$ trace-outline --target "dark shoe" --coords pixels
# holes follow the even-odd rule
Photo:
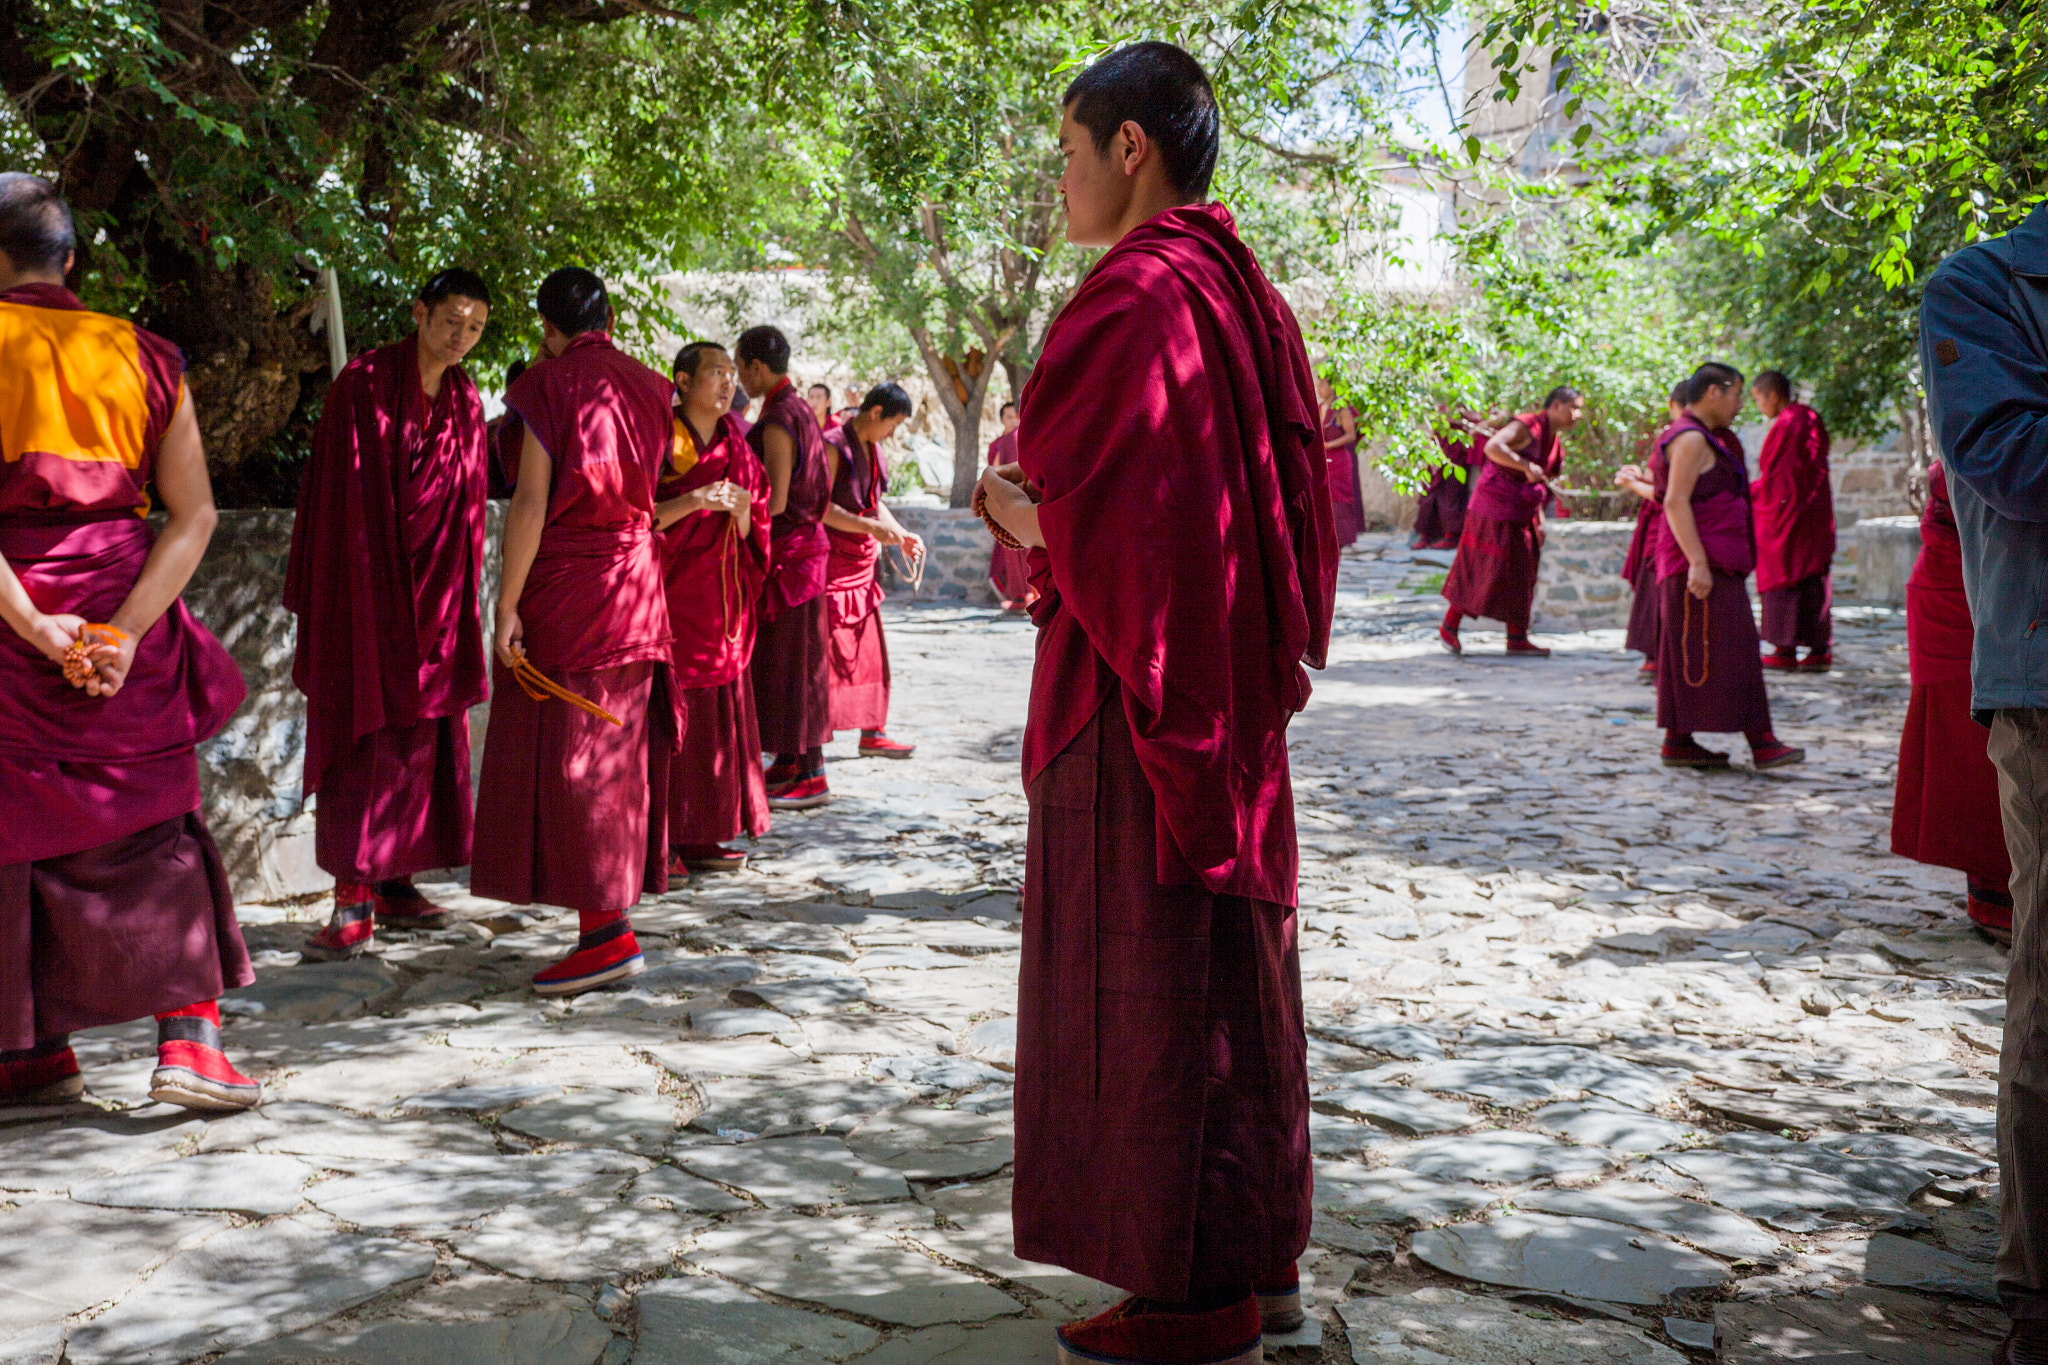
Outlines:
[[[1790,746],[1781,741],[1773,740],[1763,746],[1751,748],[1755,767],[1759,772],[1805,762],[1804,749]]]
[[[1968,883],[1967,914],[1981,933],[1998,944],[2009,947],[2012,942],[2012,899],[2009,892],[2000,892],[1993,888],[1980,885],[1973,880]]]
[[[374,889],[375,919],[377,924],[388,928],[419,931],[445,928],[455,920],[453,912],[434,904],[422,895],[407,879],[379,883]]]
[[[1510,637],[1506,644],[1505,653],[1508,657],[1546,658],[1551,656],[1551,648],[1534,645],[1527,637],[1519,638]]]
[[[1826,673],[1832,669],[1833,663],[1831,653],[1823,651],[1818,653],[1811,653],[1797,665],[1799,671],[1806,672]]]
[[[1689,737],[1677,742],[1668,741],[1662,746],[1661,759],[1664,766],[1703,769],[1727,769],[1730,765],[1729,754],[1708,750]]]
[[[1061,1365],[1257,1365],[1263,1358],[1260,1316],[1256,1297],[1249,1295],[1233,1305],[1205,1312],[1177,1312],[1147,1300],[1131,1298],[1090,1319],[1058,1328],[1056,1358]]]
[[[1779,647],[1772,653],[1762,656],[1761,663],[1765,669],[1791,671],[1799,667],[1795,648]]]
[[[744,870],[750,856],[745,852],[714,844],[686,846],[677,850],[671,864],[671,875],[678,859],[690,872],[713,873],[734,873]]]
[[[1992,1358],[1992,1365],[2048,1365],[2048,1320],[2024,1319],[2013,1323],[2011,1330]]]
[[[63,1035],[58,1035],[0,1062],[0,1105],[45,1105],[66,1103],[83,1095],[83,1081],[75,1054]]]
[[[334,961],[351,959],[363,953],[373,941],[377,898],[367,885],[338,882],[335,888],[335,906],[328,924],[306,940],[302,947],[302,957],[312,961]]]
[[[667,862],[666,872],[673,891],[678,883],[685,883],[689,880],[690,868],[681,850],[672,849]]]

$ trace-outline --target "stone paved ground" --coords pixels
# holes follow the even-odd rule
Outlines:
[[[1109,1298],[1103,1286],[1009,1256],[1010,1065],[1025,811],[1014,769],[1032,637],[1024,622],[953,606],[890,612],[902,733],[924,746],[911,764],[843,762],[836,806],[782,821],[749,875],[701,881],[635,913],[653,969],[623,989],[542,1005],[523,983],[574,939],[573,920],[438,890],[467,920],[355,964],[301,965],[296,951],[320,907],[248,907],[261,981],[231,1001],[231,1048],[269,1087],[262,1111],[211,1122],[146,1103],[150,1025],[98,1030],[80,1040],[93,1105],[0,1118],[0,1360],[222,1361],[997,1365],[1049,1360],[1051,1323]],[[1500,637],[1472,632],[1462,662],[1433,652],[1434,573],[1379,539],[1346,557],[1336,656],[1296,732],[1319,1214],[1306,1268],[1316,1319],[1273,1355],[1286,1362],[1674,1362],[1720,1360],[1979,1361],[2000,1322],[1987,1304],[2002,960],[1958,921],[1960,880],[1885,855],[1893,746],[1905,699],[1902,620],[1843,611],[1837,673],[1772,682],[1781,727],[1813,760],[1784,774],[1671,775],[1655,765],[1651,702],[1615,632],[1559,637],[1547,663],[1485,657]]]

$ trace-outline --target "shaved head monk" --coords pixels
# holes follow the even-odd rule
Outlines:
[[[1450,605],[1440,629],[1441,644],[1452,654],[1462,654],[1459,625],[1467,615],[1500,620],[1506,629],[1508,656],[1547,657],[1550,651],[1527,638],[1543,544],[1543,510],[1562,465],[1561,435],[1578,423],[1584,404],[1576,390],[1561,386],[1550,391],[1541,409],[1511,418],[1485,442],[1483,463],[1472,483],[1456,557],[1442,593]]]
[[[737,369],[723,346],[702,340],[683,346],[672,363],[680,436],[657,491],[657,513],[676,677],[684,699],[683,732],[676,762],[671,769],[668,818],[672,878],[689,873],[739,871],[747,854],[724,845],[743,834],[758,837],[770,828],[758,726],[747,668],[755,644],[757,600],[770,560],[768,476],[731,407]]]
[[[825,456],[832,497],[823,517],[830,537],[826,592],[830,621],[831,709],[833,731],[859,730],[859,752],[864,756],[907,760],[916,746],[891,739],[886,733],[891,678],[886,641],[878,608],[885,595],[876,578],[882,546],[899,545],[913,563],[925,555],[922,539],[901,526],[882,500],[889,474],[878,447],[912,414],[910,395],[893,382],[871,388],[854,416],[825,434]]]
[[[1657,680],[1658,724],[1667,731],[1661,757],[1666,766],[1726,768],[1729,755],[1706,749],[1694,739],[1695,732],[1744,733],[1759,771],[1804,761],[1804,752],[1778,741],[1773,732],[1746,581],[1755,563],[1755,537],[1744,448],[1732,427],[1744,404],[1743,375],[1729,366],[1711,362],[1698,368],[1687,385],[1688,405],[1659,438],[1650,460],[1655,493],[1666,518],[1656,549],[1661,615]]]
[[[1031,551],[1040,635],[1022,755],[1030,809],[1016,1083],[1015,1253],[1115,1284],[1133,1296],[1093,1319],[1059,1328],[1059,1360],[1166,1365],[1259,1360],[1263,1322],[1278,1331],[1301,1322],[1295,1264],[1310,1232],[1312,1175],[1296,915],[1297,848],[1285,732],[1326,652],[1337,560],[1317,393],[1297,323],[1218,203],[1205,202],[1220,143],[1216,101],[1201,65],[1168,43],[1140,43],[1101,57],[1068,87],[1060,132],[1069,240],[1107,250],[1053,324],[1024,396],[1018,467],[986,471],[978,487],[988,514]]]
[[[992,545],[989,580],[1000,604],[1006,611],[1025,610],[1036,600],[1037,592],[1030,584],[1027,551],[1013,548],[998,541]],[[1014,465],[1017,459],[1016,433],[1020,422],[1020,409],[1015,401],[1006,401],[998,412],[1004,430],[990,445],[987,452],[987,468]]]
[[[1763,661],[1766,668],[1827,672],[1831,667],[1831,563],[1837,541],[1829,469],[1830,438],[1823,420],[1813,408],[1796,401],[1790,379],[1780,371],[1766,370],[1751,383],[1758,408],[1772,422],[1759,455],[1757,478],[1752,487],[1758,545],[1757,584],[1762,606],[1762,639],[1775,648]],[[1808,650],[1804,658],[1797,657],[1800,646]]]
[[[62,282],[75,263],[73,216],[47,180],[0,173],[0,587],[0,687],[8,700],[0,709],[0,1105],[66,1102],[84,1091],[69,1032],[156,1016],[159,1038],[151,1098],[196,1109],[229,1110],[255,1105],[262,1091],[221,1053],[217,996],[254,980],[220,857],[201,814],[196,744],[219,732],[246,695],[242,677],[221,644],[189,615],[180,594],[205,552],[217,519],[195,410],[178,348],[124,320],[86,310]],[[167,518],[158,532],[144,516],[158,507]]]
[[[467,710],[487,696],[478,600],[490,458],[480,396],[460,363],[482,336],[490,306],[489,287],[471,271],[451,268],[425,282],[413,307],[414,334],[350,361],[329,389],[300,491],[283,600],[298,618],[294,679],[307,701],[304,790],[317,794],[315,859],[336,881],[331,919],[302,949],[315,961],[351,957],[370,944],[376,924],[403,929],[441,928],[452,917],[412,888],[414,872],[470,863],[473,823]]]
[[[831,739],[830,686],[830,623],[825,591],[831,545],[823,521],[831,490],[820,423],[788,378],[790,344],[777,328],[760,325],[741,334],[736,347],[739,378],[747,393],[762,400],[761,411],[747,438],[769,475],[772,554],[759,605],[760,625],[750,674],[763,748],[777,756],[765,775],[771,808],[810,809],[830,802],[823,747]]]
[[[665,891],[669,769],[679,727],[666,596],[654,530],[656,487],[672,459],[677,428],[671,409],[672,380],[622,353],[611,341],[612,309],[604,284],[589,270],[569,266],[549,274],[536,295],[543,326],[542,353],[505,396],[525,427],[520,470],[503,537],[503,577],[496,615],[491,715],[481,768],[472,885],[476,894],[517,903],[561,906],[578,911],[580,935],[573,953],[533,977],[536,992],[566,996],[640,972],[645,967],[626,913],[645,891]]]

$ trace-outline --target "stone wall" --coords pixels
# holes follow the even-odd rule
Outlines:
[[[1854,597],[1859,601],[1899,605],[1905,601],[1905,583],[1921,548],[1920,525],[1918,516],[1888,516],[1860,518],[1853,527],[1856,568]]]
[[[923,598],[957,599],[978,604],[993,604],[996,599],[987,577],[994,539],[979,517],[969,509],[918,507],[893,507],[893,513],[905,528],[919,534],[927,544],[928,560],[917,596]],[[892,593],[902,594],[910,588],[899,553],[888,549],[882,559],[881,584]]]
[[[1542,630],[1567,631],[1626,627],[1632,599],[1631,587],[1621,578],[1621,570],[1634,529],[1633,521],[1585,521],[1575,520],[1548,521],[1531,627]]]
[[[1845,530],[1865,518],[1917,515],[1919,508],[1908,489],[1915,461],[1896,430],[1872,446],[1845,452],[1837,448],[1830,456],[1830,470],[1837,524]]]

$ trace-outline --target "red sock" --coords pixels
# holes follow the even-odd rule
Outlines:
[[[1777,743],[1773,730],[1767,729],[1759,732],[1745,732],[1745,739],[1752,750],[1774,747]]]
[[[160,1021],[181,1017],[189,1017],[202,1019],[218,1027],[221,1021],[216,1000],[207,1000],[174,1010],[159,1013],[155,1017]]]
[[[1456,608],[1447,609],[1441,628],[1444,632],[1455,633],[1459,630],[1464,614]]]
[[[585,939],[627,919],[627,914],[623,909],[610,911],[579,911],[579,937]]]

